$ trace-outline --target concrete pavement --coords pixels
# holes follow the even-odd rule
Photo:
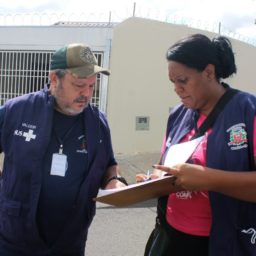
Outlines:
[[[129,206],[130,207],[118,208],[97,202],[97,212],[90,229],[89,230],[85,256],[143,256],[145,245],[150,233],[154,227],[156,214],[156,200],[154,199],[148,201]],[[120,166],[122,175],[125,177],[130,184],[135,183],[135,175],[140,172],[146,172],[147,169],[151,169],[152,164],[156,163],[159,158],[159,153],[142,153],[144,154],[122,155],[116,155],[116,157]]]
[[[100,203],[97,206],[97,212],[89,232],[85,256],[143,256],[144,248],[149,235],[153,228],[156,214],[155,200],[153,200],[125,208],[113,208]]]

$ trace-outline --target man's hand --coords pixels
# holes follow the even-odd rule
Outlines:
[[[116,179],[114,179],[112,180],[106,184],[106,185],[104,189],[112,189],[126,187],[126,185],[120,181]]]

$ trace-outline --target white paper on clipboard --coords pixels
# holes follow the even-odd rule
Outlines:
[[[196,148],[202,140],[204,136],[200,136],[202,137],[199,137],[190,141],[177,144],[174,145],[169,148],[166,156],[164,161],[164,165],[167,166],[171,167],[177,164],[185,163],[190,157],[195,150]]]

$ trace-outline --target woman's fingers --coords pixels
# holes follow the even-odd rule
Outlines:
[[[147,175],[140,173],[141,174],[137,174],[135,177],[136,182],[139,183],[137,182],[142,182],[147,180]]]
[[[165,172],[169,174],[176,175],[178,171],[178,169],[174,167],[169,167],[162,165],[153,165],[153,167],[157,169]]]

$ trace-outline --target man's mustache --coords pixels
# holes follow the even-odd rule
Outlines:
[[[82,102],[88,102],[88,97],[84,96],[80,96],[73,101],[77,103]]]

